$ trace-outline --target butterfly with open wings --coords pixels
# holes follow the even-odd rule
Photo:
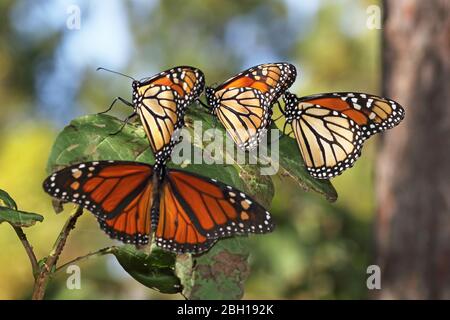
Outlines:
[[[44,190],[55,198],[76,203],[91,211],[98,219],[101,227],[110,237],[127,243],[140,244],[148,244],[150,232],[155,231],[155,243],[164,249],[179,253],[200,253],[209,249],[219,238],[252,233],[264,233],[272,231],[274,226],[270,214],[252,198],[239,190],[216,180],[198,175],[184,170],[170,169],[164,166],[128,161],[92,161],[69,166],[49,176],[44,182]]]

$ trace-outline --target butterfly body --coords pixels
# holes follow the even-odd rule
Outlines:
[[[284,96],[285,108],[283,112],[286,119],[286,123],[291,125],[301,153],[308,171],[313,177],[321,179],[328,179],[340,174],[345,170],[351,167],[360,155],[363,144],[366,139],[375,134],[394,127],[399,124],[404,117],[404,110],[399,104],[392,100],[364,93],[342,92],[320,94],[299,98],[292,93],[286,92]]]
[[[229,79],[222,84],[215,88],[210,87],[206,87],[205,94],[212,113],[217,116],[228,132],[236,144],[242,149],[253,149],[267,130],[271,122],[272,110],[272,105],[277,102],[280,97],[292,84],[295,80],[296,76],[296,70],[293,65],[286,63],[270,63],[259,65],[246,70]]]

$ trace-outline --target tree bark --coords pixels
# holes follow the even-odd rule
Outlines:
[[[446,0],[423,1],[417,0],[384,0],[383,52],[383,95],[399,102],[406,110],[405,121],[382,137],[376,172],[378,211],[376,225],[377,262],[381,268],[381,288],[378,297],[384,299],[450,299],[450,75],[450,2]]]

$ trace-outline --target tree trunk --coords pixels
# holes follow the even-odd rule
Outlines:
[[[384,0],[383,54],[383,94],[399,102],[406,110],[405,120],[396,128],[385,134],[382,138],[376,171],[378,211],[376,226],[377,259],[381,270],[381,288],[379,299],[450,299],[450,75],[450,0],[423,1],[417,0]]]

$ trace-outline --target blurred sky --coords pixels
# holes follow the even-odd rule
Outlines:
[[[93,71],[100,66],[127,73],[137,78],[152,75],[168,67],[156,56],[143,57],[135,54],[141,46],[136,46],[132,28],[127,18],[131,16],[139,22],[151,18],[153,9],[157,7],[158,0],[124,2],[119,0],[101,1],[82,1],[53,0],[40,2],[16,1],[10,13],[14,29],[18,37],[17,41],[24,45],[32,45],[36,42],[42,42],[58,33],[62,34],[51,60],[42,61],[36,68],[34,83],[36,88],[38,116],[51,121],[58,127],[65,125],[71,119],[82,114],[83,110],[78,104],[77,97],[86,72]],[[287,16],[276,16],[265,6],[260,6],[249,12],[232,18],[226,23],[224,42],[220,39],[220,46],[227,46],[239,62],[239,70],[264,62],[289,60],[287,55],[295,43],[310,33],[315,26],[315,17],[321,6],[337,3],[350,10],[340,17],[340,31],[352,37],[364,30],[365,16],[364,7],[353,1],[348,0],[328,1],[312,0],[308,1],[284,0]],[[65,26],[74,13],[74,6],[79,7],[81,28],[71,30]],[[308,80],[308,75],[302,67],[302,61],[296,61],[300,74],[294,88],[300,88],[303,82]],[[96,90],[102,90],[113,75],[105,75],[97,81]],[[208,51],[207,47],[199,47],[198,51]],[[131,15],[124,14],[127,10],[131,10]],[[277,37],[268,39],[267,34]],[[209,43],[212,47],[217,45]]]

